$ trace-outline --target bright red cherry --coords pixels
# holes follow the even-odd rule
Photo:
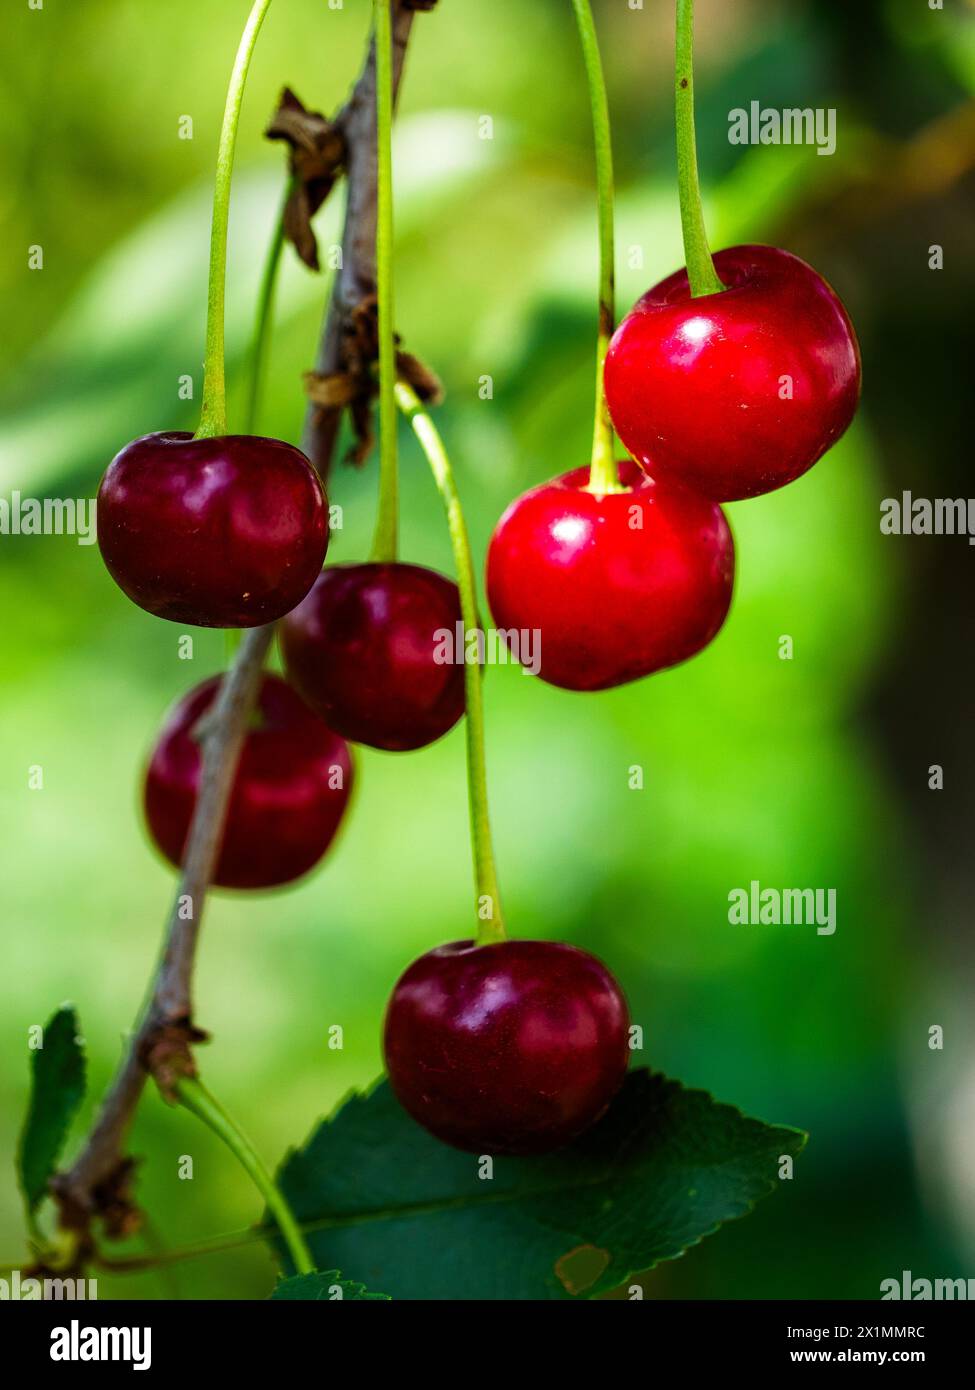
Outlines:
[[[108,572],[135,603],[157,616],[185,624],[225,628],[258,626],[278,619],[305,597],[321,568],[328,544],[327,502],[319,478],[302,452],[278,440],[248,436],[195,439],[187,433],[158,433],[132,441],[113,459],[101,482],[97,504],[98,543]]]
[[[456,723],[465,709],[463,651],[455,640],[461,615],[458,587],[439,573],[423,567],[398,562],[335,566],[325,568],[307,597],[281,624],[281,643],[287,674],[296,688],[329,725],[350,740],[393,752],[415,749],[435,741]]]
[[[557,1149],[589,1127],[602,1115],[624,1080],[628,1059],[628,1013],[624,996],[609,970],[591,954],[571,946],[547,941],[511,941],[479,947],[464,941],[436,948],[412,963],[395,986],[387,1010],[384,1029],[385,1059],[393,1092],[410,1115],[440,1140],[470,1152],[496,1154],[531,1154]]]
[[[622,321],[611,342],[605,366],[605,395],[614,426],[625,446],[658,479],[682,483],[717,501],[752,497],[783,486],[807,471],[847,429],[858,406],[861,380],[860,352],[850,319],[835,292],[809,265],[786,251],[752,244],[719,251],[714,257],[717,273],[728,288],[721,293],[691,298],[685,269],[677,272],[647,292]]]
[[[288,684],[277,676],[264,675],[253,725],[246,736],[231,797],[214,883],[222,887],[244,889],[270,888],[300,877],[317,863],[333,840],[349,798],[353,773],[351,757],[346,743],[313,714]],[[180,865],[200,783],[201,763],[199,727],[218,694],[220,678],[211,678],[184,695],[169,712],[149,763],[143,792],[148,829],[160,850],[176,867]]]
[[[511,504],[499,522],[490,544],[487,563],[487,590],[493,617],[500,630],[536,634],[541,678],[566,689],[592,691],[628,682],[685,660],[700,651],[718,633],[728,611],[733,587],[734,549],[731,532],[719,506],[683,488],[650,479],[633,461],[619,464],[621,481],[630,491],[602,495],[588,491],[589,468],[581,468],[530,490]]]

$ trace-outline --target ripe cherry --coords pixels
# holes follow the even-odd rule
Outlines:
[[[290,681],[327,723],[350,740],[390,751],[412,750],[433,742],[456,724],[464,709],[463,651],[454,651],[458,661],[444,660],[447,633],[452,643],[462,616],[457,585],[438,573],[420,566],[396,562],[326,567],[305,600],[286,618],[281,629],[282,652]]]
[[[212,627],[251,627],[277,620],[304,598],[321,569],[328,543],[327,503],[318,476],[302,452],[278,440],[244,435],[196,439],[185,433],[160,433],[139,438],[125,447],[110,464],[100,484],[97,506],[98,543],[107,569],[126,594],[146,611],[176,622]]]
[[[728,611],[733,587],[734,551],[732,535],[720,507],[687,490],[648,478],[634,462],[620,463],[620,480],[632,490],[604,495],[587,491],[589,470],[584,467],[536,487],[514,501],[501,518],[490,543],[487,564],[487,590],[492,613],[499,629],[537,632],[542,679],[567,689],[592,691],[618,685],[685,660],[702,649],[718,633]]]
[[[628,1061],[628,1012],[622,992],[607,968],[591,954],[571,946],[547,941],[507,941],[483,947],[466,940],[436,948],[414,962],[395,985],[383,1025],[385,1059],[393,1092],[410,1115],[443,1142],[474,1153],[531,1154],[557,1149],[589,1127],[602,1115],[623,1081]]]
[[[726,291],[691,298],[686,270],[679,271],[649,290],[622,321],[610,344],[605,366],[605,394],[613,423],[626,448],[659,480],[680,482],[719,502],[755,496],[785,485],[809,469],[846,430],[856,412],[861,382],[860,353],[851,321],[835,292],[809,265],[784,250],[752,244],[719,251],[713,260]]]
[[[230,801],[214,882],[221,887],[247,889],[277,886],[302,876],[318,862],[333,840],[348,801],[352,780],[352,761],[347,744],[317,717],[283,679],[265,674],[259,695],[255,726],[247,732]],[[200,782],[202,755],[198,728],[217,696],[220,680],[212,677],[183,696],[169,712],[150,761],[145,780],[144,803],[149,831],[160,850],[176,867],[180,865]]]

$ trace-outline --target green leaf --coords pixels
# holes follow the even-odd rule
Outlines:
[[[33,1214],[47,1193],[49,1179],[54,1172],[70,1126],[85,1094],[85,1058],[79,1039],[79,1020],[73,1007],[64,1005],[54,1014],[43,1030],[43,1045],[33,1052],[31,1098],[18,1153],[18,1168],[29,1216]]]
[[[363,1284],[342,1279],[337,1269],[280,1279],[271,1296],[271,1300],[294,1301],[389,1301],[390,1295],[368,1292]]]
[[[538,1159],[494,1159],[492,1178],[480,1177],[481,1160],[438,1143],[404,1113],[385,1082],[366,1094],[353,1095],[283,1166],[280,1181],[320,1265],[335,1265],[401,1299],[556,1299],[607,1292],[661,1261],[674,1258],[728,1220],[741,1216],[777,1185],[780,1155],[796,1156],[807,1137],[794,1129],[767,1125],[665,1077],[641,1069],[630,1073],[619,1096],[599,1124],[566,1149]]]

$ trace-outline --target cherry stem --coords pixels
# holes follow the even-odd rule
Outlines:
[[[254,434],[261,404],[270,345],[274,306],[279,269],[285,241],[285,214],[283,205],[277,219],[267,253],[259,291],[252,344],[245,416],[245,433]],[[284,201],[286,206],[294,184],[289,182]]]
[[[225,303],[227,248],[231,186],[237,133],[247,75],[259,32],[272,0],[255,0],[240,41],[228,89],[218,151],[212,218],[204,375],[201,421],[195,438],[207,438],[225,435],[227,430],[225,363]]]
[[[479,649],[483,637],[478,617],[475,575],[468,533],[450,462],[436,426],[412,388],[402,379],[395,385],[395,400],[410,423],[428,461],[444,505],[456,568],[463,627],[463,650],[457,654],[464,662],[467,761],[471,835],[475,877],[478,945],[495,944],[506,939],[489,819],[481,661],[479,650],[471,661],[467,649],[467,637],[475,632]]]
[[[614,184],[611,131],[606,87],[590,0],[572,0],[584,59],[591,106],[596,168],[599,250],[598,321],[596,362],[596,385],[593,442],[588,490],[600,494],[622,491],[614,455],[613,429],[603,389],[604,367],[607,350],[615,324]]]
[[[288,186],[267,252],[259,291],[251,353],[244,422],[244,433],[254,435],[259,415],[270,347],[274,305],[279,271],[285,240],[285,208],[293,187],[293,180]],[[242,629],[228,629],[225,633],[225,654],[228,665],[232,663],[242,639]]]
[[[722,292],[726,287],[717,275],[708,244],[702,206],[698,171],[695,126],[693,68],[693,37],[694,17],[693,0],[676,0],[676,46],[675,87],[678,183],[682,230],[688,279],[692,298]]]
[[[195,1078],[183,1078],[177,1083],[176,1091],[179,1101],[206,1124],[233,1152],[264,1198],[276,1221],[297,1273],[306,1274],[315,1272],[315,1263],[298,1223],[286,1199],[253,1146],[201,1082]]]
[[[396,389],[392,250],[393,241],[392,155],[391,150],[393,107],[392,0],[374,0],[374,22],[376,70],[377,184],[376,270],[378,329],[380,462],[379,475],[379,503],[371,557],[376,562],[395,562],[398,551],[398,485]]]

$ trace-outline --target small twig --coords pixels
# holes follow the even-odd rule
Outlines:
[[[372,39],[362,71],[348,99],[334,120],[344,138],[346,151],[347,207],[342,242],[342,260],[324,323],[315,366],[315,376],[328,377],[340,370],[342,363],[342,340],[359,305],[376,294],[377,159],[375,50]],[[343,407],[312,405],[306,414],[304,449],[325,479],[333,458]],[[397,0],[393,16],[393,82],[394,100],[399,88],[415,10],[404,0]]]

